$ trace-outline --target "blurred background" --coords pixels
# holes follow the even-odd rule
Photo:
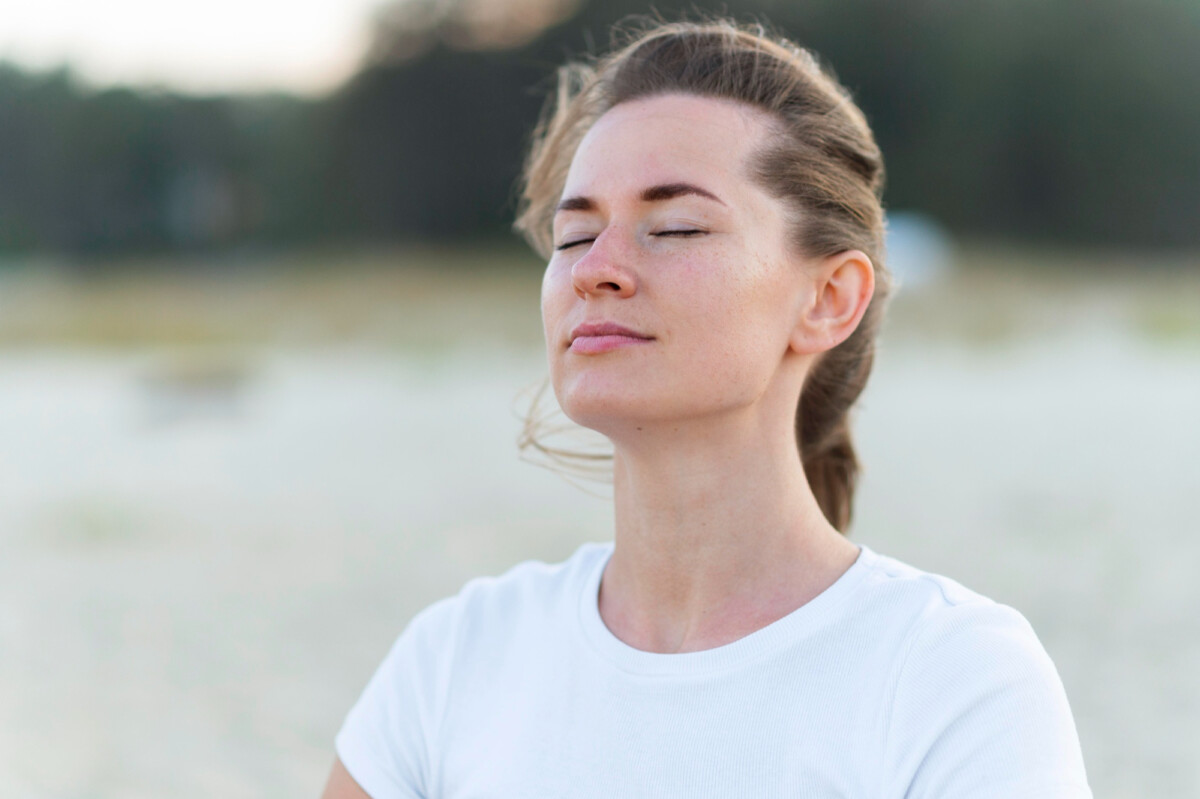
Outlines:
[[[475,575],[497,573],[524,559],[563,560],[582,542],[612,537],[605,487],[580,488],[517,457],[520,415],[544,372],[538,306],[541,264],[509,231],[522,151],[556,66],[570,55],[605,50],[612,21],[648,7],[624,0],[211,0],[206,4],[0,1],[0,796],[25,798],[318,796],[341,719],[410,616]],[[767,20],[830,62],[870,118],[888,162],[889,259],[901,282],[856,426],[864,474],[852,537],[881,552],[952,577],[1025,613],[1057,664],[1072,703],[1096,797],[1200,797],[1200,91],[1200,3],[1195,0],[1066,0],[729,2],[705,9]]]

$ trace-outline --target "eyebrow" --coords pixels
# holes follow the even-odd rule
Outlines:
[[[724,205],[723,201],[714,194],[696,185],[684,182],[676,182],[653,186],[646,189],[641,193],[640,198],[641,202],[656,202],[668,200],[687,195],[693,195],[703,197]],[[555,209],[555,213],[566,211],[594,211],[597,205],[591,198],[584,196],[574,196],[563,199]]]

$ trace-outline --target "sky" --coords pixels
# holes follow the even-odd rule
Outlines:
[[[153,85],[194,93],[282,90],[312,95],[331,89],[353,73],[368,43],[368,19],[380,0],[207,0],[203,3],[174,0],[0,0],[0,59],[39,71],[69,63],[85,81],[96,86],[116,84]]]

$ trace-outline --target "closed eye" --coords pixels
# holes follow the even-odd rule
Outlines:
[[[594,238],[583,238],[585,239],[580,239],[563,243],[555,247],[556,251],[561,251],[582,244],[594,241]]]
[[[688,237],[705,233],[708,231],[696,229],[680,229],[678,230],[671,230],[661,231],[651,234],[656,237],[669,236]],[[555,247],[556,251],[562,251],[576,246],[582,244],[592,242],[596,239],[592,238],[584,238],[571,241],[565,242]]]

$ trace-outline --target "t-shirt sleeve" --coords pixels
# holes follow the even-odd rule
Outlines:
[[[394,643],[345,719],[335,739],[336,753],[348,772],[372,799],[417,799],[429,796],[431,757],[447,692],[453,635],[453,599],[446,599],[430,606],[417,615]]]
[[[969,602],[942,608],[919,626],[897,673],[884,754],[884,796],[913,799],[1091,799],[1074,722],[1059,675],[1029,623],[1015,609],[991,602]]]

